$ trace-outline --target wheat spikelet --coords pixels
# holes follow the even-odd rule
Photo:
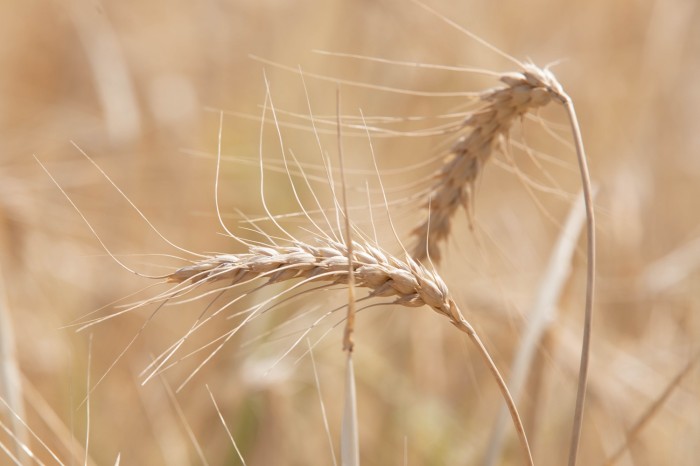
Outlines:
[[[468,116],[463,123],[463,128],[472,128],[469,132],[458,139],[453,145],[441,168],[434,176],[435,180],[433,186],[428,192],[428,198],[424,201],[423,208],[430,209],[430,216],[411,232],[417,237],[413,252],[415,258],[422,261],[429,256],[435,261],[439,261],[441,257],[438,245],[449,235],[452,217],[459,206],[464,206],[470,213],[473,200],[473,190],[474,184],[482,168],[489,158],[499,137],[507,135],[514,121],[529,111],[546,105],[554,99],[563,102],[564,96],[563,90],[552,73],[548,70],[527,64],[522,71],[502,75],[500,79],[506,86],[485,91],[480,97],[487,104]]]

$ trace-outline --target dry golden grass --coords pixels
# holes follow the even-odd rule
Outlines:
[[[222,251],[240,258],[247,250],[222,234],[213,204],[215,160],[181,153],[216,154],[219,117],[206,106],[258,116],[266,95],[261,69],[266,68],[281,122],[285,146],[294,150],[324,208],[332,208],[318,154],[302,85],[297,76],[250,59],[249,53],[306,71],[393,88],[453,93],[453,97],[429,97],[342,86],[345,117],[352,220],[371,232],[364,182],[368,178],[371,203],[381,205],[360,109],[365,114],[394,219],[403,240],[426,213],[410,194],[430,186],[429,174],[437,171],[453,136],[441,133],[462,123],[466,113],[462,96],[498,85],[492,77],[313,54],[315,48],[414,62],[474,66],[498,73],[513,71],[513,65],[404,2],[374,2],[360,5],[312,0],[292,3],[246,2],[174,4],[155,2],[3,2],[0,11],[0,203],[0,267],[15,344],[13,357],[21,374],[19,392],[27,425],[64,463],[83,463],[87,435],[85,405],[89,333],[93,333],[89,380],[99,382],[90,396],[89,463],[113,464],[121,451],[121,464],[190,464],[201,462],[193,437],[208,464],[237,464],[237,455],[212,400],[212,395],[247,464],[332,464],[319,399],[324,400],[333,441],[339,436],[343,382],[342,329],[329,322],[310,331],[320,391],[304,344],[267,371],[320,315],[343,304],[343,293],[303,294],[247,325],[172,398],[168,387],[182,384],[204,359],[199,352],[143,384],[143,370],[188,332],[207,307],[206,298],[174,306],[140,308],[75,333],[72,323],[121,311],[109,303],[153,298],[153,289],[128,296],[151,283],[116,266],[30,155],[36,154],[49,168],[119,259],[140,272],[165,276],[182,264],[149,254],[173,252],[70,144],[73,140],[100,164],[169,240],[214,257]],[[580,464],[604,464],[634,434],[618,464],[696,464],[700,432],[699,371],[688,363],[697,351],[698,331],[698,139],[696,133],[699,12],[694,2],[675,0],[631,4],[611,2],[565,3],[552,0],[454,3],[437,0],[430,5],[519,58],[542,64],[564,58],[554,71],[576,103],[598,187],[599,269],[588,406],[584,419]],[[579,185],[573,150],[542,129],[540,116],[557,135],[570,142],[561,108],[553,105],[513,126],[510,143],[478,177],[472,234],[463,215],[455,216],[439,270],[452,294],[507,376],[562,223]],[[362,464],[465,464],[480,462],[501,402],[496,386],[463,337],[437,315],[388,306],[360,312],[357,321],[355,358]],[[586,247],[581,243],[519,403],[537,465],[562,464],[567,456],[579,358]],[[228,226],[249,241],[260,238],[237,225],[238,211],[265,217],[258,193],[259,122],[226,116],[223,134],[223,160],[219,198]],[[267,203],[280,215],[300,210],[282,168],[278,137],[271,125],[263,133]],[[305,77],[324,150],[334,152],[335,85]],[[224,335],[239,322],[222,314],[196,331],[181,348],[183,356]],[[254,290],[229,310],[231,315],[274,297],[283,289],[277,284]],[[44,463],[54,464],[47,450],[3,411],[0,421],[20,434]],[[503,462],[516,465],[521,457],[514,435],[507,439]],[[301,236],[309,221],[293,216],[278,221]],[[4,430],[0,442],[10,451],[1,458],[21,457],[16,441]],[[378,207],[371,212],[380,237],[393,237]],[[311,212],[314,199],[303,188],[299,197]]]

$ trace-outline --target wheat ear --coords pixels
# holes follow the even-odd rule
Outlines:
[[[412,234],[416,236],[416,243],[413,252],[415,258],[422,261],[428,257],[437,262],[441,257],[439,245],[450,233],[452,218],[458,208],[462,205],[470,213],[475,181],[491,155],[499,137],[507,135],[515,120],[521,117],[527,112],[546,105],[554,99],[562,101],[563,90],[552,73],[527,63],[521,72],[502,74],[499,80],[507,86],[488,90],[481,94],[481,98],[486,104],[468,116],[463,123],[463,128],[470,128],[469,132],[458,139],[453,145],[441,168],[434,176],[435,182],[429,190],[423,207],[431,210],[428,218],[413,230]]]
[[[369,297],[394,297],[393,303],[409,307],[429,306],[438,313],[448,318],[450,322],[472,339],[496,380],[508,407],[529,464],[533,464],[530,450],[521,421],[513,400],[501,375],[483,343],[449,294],[446,284],[436,273],[426,268],[407,255],[405,261],[389,255],[376,247],[353,241],[351,257],[345,244],[328,238],[318,238],[317,246],[295,241],[291,246],[250,246],[248,253],[216,255],[179,269],[168,277],[168,281],[188,286],[195,286],[200,283],[226,280],[229,286],[260,278],[267,278],[269,284],[301,278],[305,282],[318,281],[327,282],[331,285],[347,284],[351,266],[356,287],[370,289]]]

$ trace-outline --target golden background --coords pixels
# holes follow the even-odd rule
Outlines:
[[[409,1],[160,1],[4,0],[0,6],[0,276],[2,280],[3,397],[65,465],[83,463],[87,444],[91,464],[163,464],[200,464],[195,437],[208,464],[240,464],[209,395],[208,385],[248,465],[333,464],[318,401],[324,401],[336,454],[344,394],[340,326],[313,348],[322,396],[317,391],[305,341],[267,375],[271,363],[295,340],[297,333],[346,294],[321,293],[285,304],[235,338],[172,399],[167,393],[184,381],[204,357],[186,360],[142,386],[142,370],[189,328],[206,306],[205,300],[163,308],[150,320],[154,307],[136,310],[76,333],[74,321],[119,312],[118,306],[156,295],[158,288],[131,295],[154,282],[126,271],[111,258],[32,155],[38,158],[71,196],[110,251],[129,267],[146,274],[163,274],[183,262],[154,254],[184,255],[163,241],[78,150],[94,159],[166,238],[194,252],[241,252],[239,244],[221,234],[213,199],[220,109],[224,111],[220,205],[229,228],[246,237],[240,213],[262,216],[258,159],[266,74],[275,108],[309,115],[300,76],[262,62],[251,55],[308,72],[395,88],[429,91],[478,91],[498,84],[495,79],[466,73],[420,69],[317,54],[316,49],[414,62],[469,66],[495,71],[517,71],[514,65]],[[700,456],[700,371],[692,367],[681,382],[672,382],[698,349],[700,149],[700,8],[693,0],[559,2],[555,0],[434,2],[431,7],[515,57],[543,66],[549,63],[577,107],[598,196],[599,265],[589,391],[579,464],[604,464],[645,410],[671,385],[675,391],[654,414],[618,465],[693,465]],[[362,464],[479,464],[501,402],[495,385],[466,339],[432,311],[385,306],[359,314],[355,351]],[[477,233],[470,233],[462,213],[440,272],[506,375],[553,246],[579,186],[572,149],[548,137],[531,122],[515,133],[533,147],[565,161],[565,166],[546,165],[555,185],[527,158],[517,163],[521,173],[556,192],[530,191],[505,163],[490,165],[479,182],[475,209]],[[567,454],[575,395],[583,306],[585,242],[580,240],[573,268],[521,404],[537,465],[562,464]],[[377,116],[441,115],[464,104],[458,98],[420,97],[341,85],[341,113]],[[381,172],[414,165],[446,148],[448,136],[379,138],[372,142]],[[348,134],[343,146],[353,174],[350,189],[354,220],[368,230],[364,178],[376,185],[367,139]],[[306,163],[319,164],[318,149],[308,120],[280,113],[285,146]],[[8,432],[15,431],[41,461],[54,464],[49,452],[5,410],[0,419],[8,430],[0,436],[7,465],[13,455],[33,465]],[[266,199],[275,215],[298,211],[286,174],[266,173]],[[335,118],[337,84],[305,77],[314,114]],[[392,213],[403,240],[422,213],[391,188],[387,194],[398,204]],[[274,125],[265,125],[262,146],[266,164],[280,166],[281,154]],[[222,318],[195,336],[200,346],[231,328],[236,322]],[[429,172],[419,167],[402,177],[387,175],[386,184],[395,188],[427,177]],[[338,161],[334,127],[326,124],[322,142],[332,161]],[[376,225],[389,250],[398,251],[379,207]],[[519,450],[511,429],[503,464],[520,464]],[[567,122],[564,111],[553,104],[543,113],[554,128]],[[313,319],[274,330],[295,313],[316,309]],[[239,309],[270,297],[282,287],[253,293]],[[89,435],[85,399],[87,382],[94,384],[107,372],[90,396]],[[409,128],[440,124],[436,116]],[[331,327],[324,321],[315,338]],[[134,345],[118,357],[138,332]],[[278,235],[270,222],[260,225]]]

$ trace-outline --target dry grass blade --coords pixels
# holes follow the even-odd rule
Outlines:
[[[129,68],[124,56],[117,34],[108,17],[90,9],[81,8],[78,4],[67,4],[69,18],[73,23],[81,43],[84,48],[94,78],[92,81],[105,116],[109,137],[115,142],[131,141],[140,137],[142,116],[139,110],[137,94],[130,77]]]
[[[413,254],[419,260],[423,260],[430,256],[436,263],[441,257],[439,246],[450,234],[452,218],[460,206],[465,207],[471,216],[474,185],[484,166],[493,153],[500,137],[506,137],[515,121],[519,119],[528,112],[546,105],[553,100],[564,101],[561,87],[552,73],[532,65],[526,65],[523,71],[501,75],[500,80],[505,86],[489,90],[481,94],[481,99],[487,103],[480,109],[469,115],[463,122],[463,128],[469,128],[469,132],[458,139],[453,145],[440,170],[434,175],[435,181],[424,201],[423,207],[431,210],[431,216],[412,231],[416,239]]]
[[[341,466],[359,466],[359,434],[357,414],[357,399],[354,368],[351,351],[347,351],[346,363],[345,386],[345,399],[343,411],[343,417],[341,433]]]

